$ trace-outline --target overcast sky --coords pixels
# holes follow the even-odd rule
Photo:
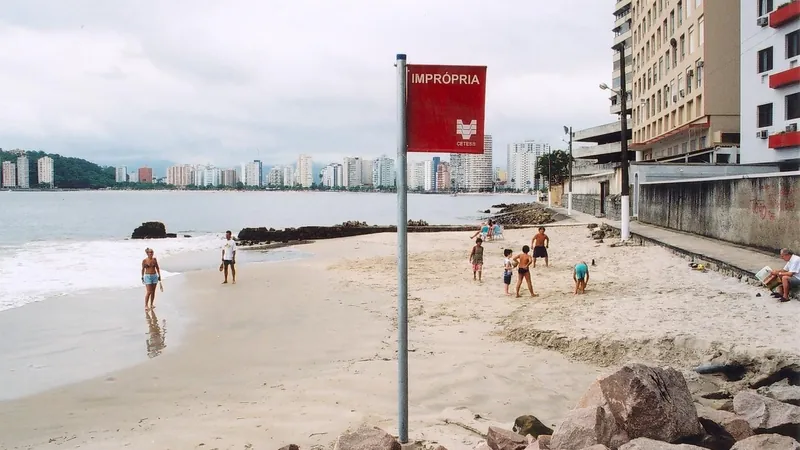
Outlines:
[[[507,143],[531,138],[564,148],[562,125],[580,128],[610,122],[608,94],[597,87],[603,81],[611,85],[613,0],[338,0],[226,0],[6,0],[0,19],[0,147],[33,149],[96,160],[161,159],[179,162],[233,165],[259,156],[266,163],[289,163],[305,151],[318,161],[338,161],[344,156],[395,155],[396,103],[395,53],[407,53],[409,63],[488,65],[486,130],[494,136],[496,165],[504,165]]]

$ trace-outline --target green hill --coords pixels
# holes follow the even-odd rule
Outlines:
[[[46,155],[53,159],[55,187],[71,189],[94,189],[108,187],[114,185],[115,179],[115,168],[101,166],[80,158],[69,157],[37,151],[26,151],[29,161],[29,178],[31,187],[39,187],[37,164],[38,159]],[[7,151],[0,150],[0,162],[9,161],[16,163],[17,159],[17,154]]]

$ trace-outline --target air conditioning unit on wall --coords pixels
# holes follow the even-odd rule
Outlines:
[[[797,123],[793,123],[786,126],[785,131],[787,132],[796,132],[798,129],[798,125]]]
[[[761,27],[765,27],[769,24],[769,20],[768,17],[764,16],[766,17],[759,17],[757,20],[757,25]]]
[[[767,139],[768,138],[768,134],[767,130],[761,130],[757,131],[757,138],[763,139]]]

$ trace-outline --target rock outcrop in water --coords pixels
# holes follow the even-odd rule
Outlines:
[[[495,208],[502,208],[493,217],[501,223],[507,226],[515,224],[526,224],[531,225],[546,224],[555,221],[553,214],[542,205],[537,203],[530,203],[508,204],[502,204],[494,205]]]
[[[140,227],[135,228],[131,236],[131,239],[161,239],[169,237],[177,237],[173,234],[168,235],[164,223],[152,221],[154,222],[144,222]]]
[[[393,233],[397,231],[397,226],[370,226],[363,222],[349,221],[340,225],[330,226],[306,226],[294,228],[278,229],[262,227],[254,228],[244,228],[238,234],[237,239],[243,245],[270,244],[274,242],[285,243],[295,241],[308,241],[365,235],[380,233]],[[449,232],[458,231],[473,232],[478,230],[478,225],[429,225],[424,221],[409,220],[408,227],[408,232]],[[525,227],[514,225],[507,225],[505,229],[516,229]]]

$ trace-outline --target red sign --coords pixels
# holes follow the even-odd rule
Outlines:
[[[484,153],[484,134],[486,66],[461,66],[415,65],[408,64],[407,69],[407,136],[408,152],[459,153],[480,154]]]

